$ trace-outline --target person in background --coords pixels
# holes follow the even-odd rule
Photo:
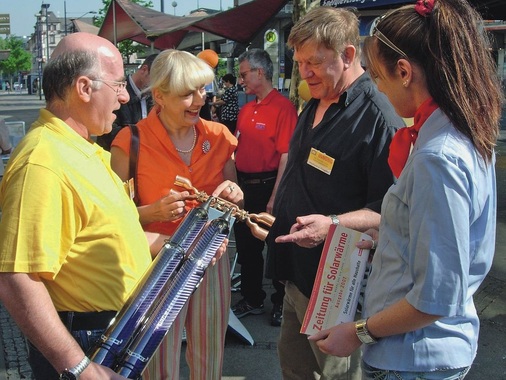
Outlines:
[[[404,124],[384,95],[379,92],[370,77],[361,67],[359,25],[357,16],[349,10],[330,7],[319,7],[310,11],[293,26],[287,44],[294,49],[294,58],[302,79],[306,81],[312,98],[307,103],[298,120],[297,126],[291,141],[287,164],[279,186],[274,206],[275,221],[268,236],[267,276],[286,281],[282,323],[278,351],[284,379],[311,379],[318,375],[323,379],[361,379],[359,352],[350,359],[323,354],[315,344],[299,333],[313,288],[325,238],[332,223],[361,231],[378,226],[380,219],[379,211],[384,194],[395,180],[387,162],[388,148],[395,131]]]
[[[92,136],[109,132],[115,117],[113,112],[130,99],[125,87],[122,55],[112,43],[93,34],[74,33],[62,39],[45,67],[43,87],[46,103],[38,119],[12,153],[0,186],[0,206],[2,213],[0,224],[0,299],[28,340],[30,364],[36,379],[50,380],[78,378],[82,380],[121,379],[112,370],[91,362],[84,354],[101,335],[151,262],[150,247],[138,220],[137,209],[128,196],[123,183],[110,167],[110,154],[93,142]]]
[[[97,137],[97,143],[105,149],[110,150],[112,142],[119,131],[123,128],[128,125],[136,124],[140,120],[146,117],[153,105],[153,101],[150,92],[146,91],[150,82],[150,69],[153,61],[158,54],[150,54],[143,62],[136,71],[127,77],[127,89],[130,99],[127,103],[121,105],[120,109],[114,112],[117,116],[111,132]]]
[[[0,119],[0,151],[1,155],[3,155],[10,154],[12,150],[12,146],[11,141],[9,135],[9,130],[4,119]],[[3,163],[0,163],[1,164],[3,165]]]
[[[237,78],[232,74],[228,73],[223,76],[222,80],[225,90],[219,99],[211,103],[212,106],[219,107],[219,115],[220,122],[227,126],[227,127],[232,134],[235,134],[239,110],[237,89],[236,84]]]
[[[187,210],[197,204],[189,194],[174,184],[177,175],[188,178],[196,189],[242,206],[243,194],[237,183],[233,154],[237,145],[237,140],[223,124],[208,121],[199,117],[199,112],[205,101],[205,84],[212,82],[214,75],[209,65],[187,52],[170,49],[162,51],[152,64],[150,89],[156,104],[147,117],[138,123],[138,152],[131,151],[131,128],[126,128],[119,133],[111,145],[111,166],[125,182],[133,176],[129,169],[131,155],[136,155],[137,173],[133,175],[138,187],[138,208],[140,220],[146,231],[167,235],[171,235],[180,223]],[[151,360],[143,379],[180,379],[179,372],[182,336],[185,327],[187,343],[186,355],[192,379],[210,380],[221,379],[224,346],[230,308],[230,261],[224,258],[207,270],[202,282],[177,317],[157,353]],[[171,189],[181,193],[172,194]]]
[[[255,99],[243,106],[238,117],[237,129],[238,145],[236,153],[236,166],[238,173],[239,183],[245,194],[245,209],[252,213],[267,212],[272,214],[272,206],[276,198],[279,181],[284,171],[287,159],[288,145],[297,121],[297,113],[293,104],[272,86],[273,64],[268,52],[260,49],[250,49],[239,56],[239,70],[240,82],[246,93],[255,95]],[[267,294],[262,288],[264,273],[264,262],[263,251],[265,243],[254,236],[245,224],[235,224],[234,229],[239,263],[241,267],[241,294],[243,298],[231,308],[238,319],[250,314],[262,314],[264,310],[263,302]],[[275,291],[271,296],[273,307],[271,314],[271,324],[278,327],[281,323],[282,308],[284,293],[284,285],[274,278],[273,283]]]
[[[214,78],[213,81],[209,83],[206,83],[206,94],[205,103],[200,109],[200,117],[206,120],[213,121],[217,121],[217,118],[213,111],[212,103],[215,101],[215,92],[218,87]],[[214,50],[210,49],[205,49],[197,54],[197,57],[207,63],[214,72],[219,62],[219,56]]]
[[[473,297],[492,265],[495,247],[497,201],[494,146],[498,136],[503,96],[482,18],[465,0],[420,0],[414,5],[407,5],[388,13],[380,19],[365,43],[366,64],[381,91],[387,94],[399,115],[407,118],[414,117],[414,126],[398,131],[391,144],[389,161],[398,180],[389,190],[383,202],[378,244],[372,263],[372,269],[366,289],[363,320],[339,325],[310,337],[324,353],[346,357],[362,346],[364,379],[463,379],[474,361],[478,345],[479,321]],[[363,241],[362,246],[369,247],[370,241]]]

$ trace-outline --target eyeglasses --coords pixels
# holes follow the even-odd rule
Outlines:
[[[248,73],[252,71],[254,71],[258,70],[257,68],[253,68],[248,70],[247,70],[243,72],[242,72],[239,74],[240,78],[244,80],[247,74]]]
[[[92,79],[92,81],[97,82],[101,82],[105,84],[105,85],[114,90],[118,96],[126,87],[127,83],[126,81],[116,81],[110,80],[96,79]],[[111,83],[112,85],[108,84]]]
[[[385,15],[382,16],[376,20],[371,29],[371,36],[375,37],[404,58],[409,59],[406,53],[405,53],[399,48],[380,31],[377,28],[378,23],[383,19]]]

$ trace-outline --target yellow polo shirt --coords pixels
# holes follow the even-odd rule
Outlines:
[[[135,205],[129,198],[122,182],[110,168],[110,154],[94,143],[86,140],[44,108],[38,119],[13,153],[5,172],[0,188],[0,206],[2,213],[0,224],[0,272],[38,273],[44,281],[57,310],[63,311],[67,310],[81,312],[90,311],[119,310],[130,292],[151,262],[147,239],[138,220],[138,215]]]

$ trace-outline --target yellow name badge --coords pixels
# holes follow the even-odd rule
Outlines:
[[[329,175],[330,175],[335,161],[335,159],[318,150],[314,148],[311,148],[307,163],[311,166]]]
[[[122,183],[130,199],[132,199],[135,197],[135,193],[134,180],[135,179],[131,178],[130,179]]]

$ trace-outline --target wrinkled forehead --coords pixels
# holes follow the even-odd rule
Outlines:
[[[326,58],[330,58],[336,55],[335,51],[327,48],[322,44],[308,42],[300,46],[294,48],[294,60],[300,62],[305,61],[309,61],[322,60]]]

